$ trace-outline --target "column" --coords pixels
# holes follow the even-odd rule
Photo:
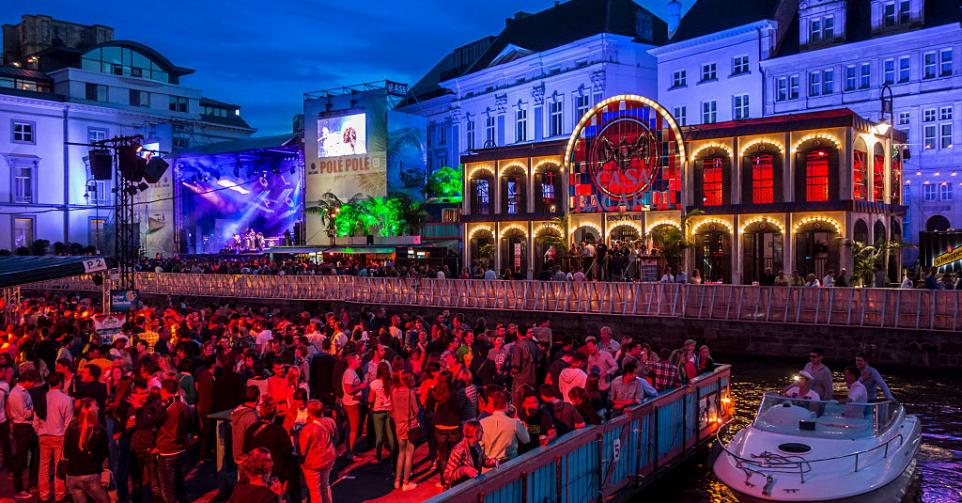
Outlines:
[[[527,244],[527,268],[526,275],[527,279],[534,279],[535,255],[535,237],[533,234],[533,222],[529,219],[527,223],[526,222],[527,228],[526,238]]]
[[[730,178],[731,182],[731,204],[742,204],[741,185],[741,178],[742,174],[741,171],[740,138],[736,136],[732,141],[732,151],[731,170],[732,170]]]
[[[494,162],[493,171],[494,169],[494,178],[493,182],[494,186],[494,215],[502,215],[501,201],[502,199],[501,195],[502,187],[501,179],[502,177],[501,168],[501,161],[499,160]]]
[[[529,214],[535,212],[535,200],[534,181],[535,175],[533,171],[532,160],[529,156],[527,160],[527,167],[526,200],[526,210]]]
[[[495,272],[500,275],[500,272],[504,269],[502,268],[501,245],[501,222],[495,222],[493,228],[493,237],[495,249],[495,255],[494,259],[495,265]]]
[[[785,216],[785,226],[783,234],[783,269],[788,277],[790,276],[792,271],[796,268],[794,257],[794,247],[795,243],[793,230],[794,226],[794,217],[793,213],[787,213]]]
[[[785,202],[790,202],[794,201],[795,192],[794,183],[795,166],[794,165],[794,152],[792,151],[791,134],[786,132],[783,139],[783,173],[783,178],[782,182],[783,186],[783,197]],[[790,238],[790,227],[786,231],[786,239]],[[786,268],[790,262],[784,262]]]
[[[732,284],[737,285],[743,283],[742,279],[743,273],[743,260],[739,260],[743,254],[740,228],[741,222],[741,218],[739,214],[735,214],[733,222],[731,255]]]

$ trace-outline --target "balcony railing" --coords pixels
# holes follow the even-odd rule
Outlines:
[[[281,276],[166,273],[137,273],[135,282],[142,295],[174,295],[264,300],[337,301],[400,306],[526,311],[664,317],[710,320],[955,331],[960,329],[959,311],[962,291],[948,290],[850,288],[763,287],[744,285],[702,285],[647,283],[519,281],[443,279],[379,278],[344,276]],[[100,292],[89,278],[74,277],[26,285],[24,289]]]

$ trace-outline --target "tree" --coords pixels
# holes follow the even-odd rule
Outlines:
[[[670,225],[661,225],[651,230],[650,235],[653,242],[659,244],[661,253],[665,258],[668,264],[673,270],[677,271],[685,251],[691,244],[688,240],[686,240],[679,229]]]
[[[872,286],[873,282],[875,269],[876,265],[882,265],[882,261],[889,253],[898,253],[902,249],[913,245],[897,241],[893,241],[881,242],[875,246],[866,244],[859,241],[852,241],[853,263],[852,286],[861,286],[865,287]]]
[[[463,200],[463,170],[461,166],[456,167],[458,168],[443,167],[432,173],[428,179],[427,188],[427,194],[430,199],[438,199],[448,202],[459,202]]]

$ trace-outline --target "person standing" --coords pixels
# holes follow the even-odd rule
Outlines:
[[[855,365],[860,370],[860,375],[859,379],[866,389],[867,395],[869,401],[875,400],[877,395],[877,388],[881,388],[884,395],[887,400],[895,401],[894,397],[884,380],[876,369],[870,366],[867,354],[860,352],[856,354]]]
[[[812,349],[809,356],[810,360],[804,367],[804,370],[808,372],[813,376],[812,389],[820,396],[822,400],[831,400],[833,396],[833,383],[831,370],[827,366],[822,363],[824,350],[818,347]]]
[[[153,451],[157,456],[155,467],[155,473],[161,496],[166,503],[187,503],[184,476],[184,464],[187,448],[188,413],[186,404],[180,400],[178,393],[179,384],[176,379],[167,378],[162,381],[161,392],[161,400],[165,407],[164,421],[160,426],[157,432],[155,447]]]
[[[283,492],[280,482],[276,480],[270,481],[269,477],[274,466],[269,449],[259,447],[254,449],[245,457],[240,469],[244,476],[245,483],[241,483],[235,486],[228,503],[277,503],[280,496]]]
[[[0,452],[2,452],[4,468],[9,471],[10,470],[13,456],[11,446],[11,424],[6,413],[6,405],[7,399],[10,393],[10,383],[9,379],[12,379],[12,367],[6,362],[0,366]]]
[[[854,366],[847,366],[844,370],[844,377],[848,390],[847,398],[849,403],[868,403],[868,395],[865,387],[859,380],[860,370]]]
[[[376,367],[376,377],[370,382],[369,399],[371,406],[375,435],[375,458],[377,462],[381,462],[381,451],[383,446],[387,446],[388,458],[394,450],[394,434],[390,422],[390,415],[392,407],[391,398],[391,387],[392,383],[391,370],[387,361],[381,360]]]
[[[150,490],[152,486],[156,489],[155,493],[160,493],[155,480],[151,479],[150,474],[154,473],[155,457],[152,452],[156,441],[156,431],[164,423],[166,412],[157,394],[151,393],[145,380],[138,379],[134,381],[132,392],[127,402],[130,406],[125,422],[126,428],[130,435],[130,446],[132,466],[130,468],[133,503],[139,503],[145,500],[146,492]],[[151,484],[145,488],[145,482]]]
[[[612,354],[606,350],[602,350],[598,343],[597,338],[593,336],[588,336],[585,340],[585,344],[584,348],[587,353],[587,373],[596,373],[600,376],[599,383],[599,390],[604,394],[606,394],[610,386],[611,379],[617,370],[617,365]]]
[[[518,397],[518,389],[524,385],[536,387],[537,365],[541,358],[541,350],[533,340],[533,330],[528,330],[526,334],[513,344],[510,353],[510,357],[511,373],[513,378],[512,383],[511,393],[513,397]],[[520,407],[520,403],[515,403],[516,407]]]
[[[360,429],[360,411],[362,392],[367,388],[367,384],[363,383],[357,374],[357,370],[361,364],[360,358],[355,354],[346,356],[348,367],[343,374],[341,384],[343,392],[342,403],[349,425],[346,454],[355,461],[359,459],[356,450],[357,437]]]
[[[333,503],[330,484],[330,476],[336,457],[335,441],[337,427],[333,419],[323,416],[323,404],[318,400],[310,400],[307,405],[309,421],[301,431],[298,438],[299,450],[303,458],[301,467],[309,494],[310,503]]]
[[[66,485],[74,503],[84,503],[90,498],[96,503],[108,503],[109,499],[106,489],[110,474],[106,469],[108,457],[108,441],[106,432],[100,425],[98,408],[93,398],[80,399],[80,405],[77,417],[68,428],[64,440],[64,455],[66,466]]]
[[[14,490],[18,499],[23,499],[31,497],[23,478],[23,473],[27,468],[28,455],[32,450],[34,457],[38,455],[35,433],[33,425],[34,415],[34,405],[29,392],[41,378],[35,369],[27,369],[20,377],[12,390],[7,400],[7,413],[8,419],[11,423],[14,442],[14,454],[10,467],[13,473]]]
[[[394,421],[398,446],[398,457],[396,466],[394,487],[407,491],[417,488],[417,484],[410,482],[415,446],[410,436],[411,431],[418,426],[418,408],[417,396],[413,389],[414,383],[414,378],[411,372],[403,369],[398,375],[397,379],[391,389],[392,417]]]
[[[248,453],[259,447],[264,447],[270,451],[273,462],[272,475],[278,478],[293,502],[300,502],[300,476],[293,461],[293,447],[290,435],[283,427],[275,422],[276,414],[276,409],[272,399],[265,395],[258,409],[259,421],[249,427],[245,435],[244,451]],[[295,473],[298,481],[293,481]],[[293,494],[295,490],[297,494]]]
[[[57,502],[66,498],[66,488],[64,480],[55,476],[57,463],[63,458],[64,442],[67,427],[73,418],[73,400],[63,392],[64,377],[60,372],[55,372],[48,377],[48,384],[50,388],[45,397],[47,407],[45,419],[34,416],[34,427],[39,438],[40,464],[39,468],[38,491],[40,501],[48,501],[51,497],[51,479],[54,480],[54,495]]]
[[[236,465],[238,466],[238,478],[243,474],[242,468],[245,455],[244,446],[244,441],[248,430],[250,426],[258,421],[258,417],[256,408],[260,397],[260,392],[258,387],[252,385],[247,387],[244,402],[236,407],[231,413],[232,456]]]
[[[501,462],[517,457],[519,444],[526,444],[531,441],[526,425],[518,419],[507,415],[508,397],[504,391],[498,390],[488,395],[488,404],[491,414],[480,421],[483,433],[481,442],[484,449],[485,457],[491,458]]]

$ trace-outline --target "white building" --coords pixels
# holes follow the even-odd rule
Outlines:
[[[146,144],[165,152],[200,144],[247,137],[255,131],[239,116],[240,107],[204,98],[201,91],[181,84],[180,79],[193,71],[176,66],[155,50],[135,42],[113,40],[113,29],[99,25],[86,26],[54,20],[46,16],[24,16],[20,24],[4,26],[4,63],[0,68],[0,231],[0,249],[14,250],[38,240],[89,245],[108,250],[112,247],[113,200],[112,181],[94,181],[87,162],[88,146],[73,146],[116,136],[143,135]],[[174,239],[172,169],[162,180],[141,194],[138,215],[141,225],[141,245],[147,253],[174,251]]]
[[[412,87],[409,97],[399,110],[428,117],[428,168],[432,171],[444,166],[457,166],[462,154],[475,150],[567,138],[585,112],[604,97],[630,92],[654,97],[657,91],[656,59],[646,51],[664,42],[667,31],[665,22],[630,0],[571,0],[534,14],[520,13],[507,20],[504,30],[497,37],[487,37],[452,51]]]
[[[909,134],[910,158],[904,162],[904,203],[910,207],[902,233],[913,242],[919,230],[962,227],[962,205],[956,204],[952,187],[962,183],[962,160],[955,146],[962,140],[957,122],[962,110],[962,30],[959,3],[952,0],[754,0],[733,10],[725,0],[699,0],[680,22],[669,43],[649,51],[658,58],[659,101],[685,123],[694,124],[846,107],[871,120],[881,119],[881,90],[889,84],[894,94],[894,127]],[[867,190],[864,200],[875,201],[875,194]]]

